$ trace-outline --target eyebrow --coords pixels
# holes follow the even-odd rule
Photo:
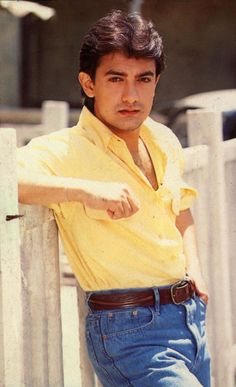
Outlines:
[[[128,75],[127,73],[115,70],[111,70],[113,69],[109,70],[105,73],[105,76],[113,75],[114,76],[120,76],[127,77]],[[153,71],[147,71],[140,73],[136,75],[137,78],[147,76],[155,77],[155,75]]]

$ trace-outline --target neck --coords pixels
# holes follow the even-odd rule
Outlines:
[[[114,127],[110,125],[106,122],[101,120],[95,113],[95,112],[91,110],[91,105],[86,104],[88,105],[84,105],[89,109],[91,113],[110,129],[114,134],[124,140],[131,154],[137,153],[138,151],[139,139],[140,129],[140,125],[138,128],[131,130],[121,130]]]
[[[139,139],[140,131],[140,127],[136,129],[131,131],[116,130],[116,131],[113,130],[114,133],[123,140],[124,140],[131,154],[139,152],[138,151]]]

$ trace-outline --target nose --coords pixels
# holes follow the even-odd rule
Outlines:
[[[124,88],[122,98],[122,102],[130,104],[134,104],[134,103],[138,102],[139,99],[136,87],[133,83],[131,83],[133,84],[127,83]]]

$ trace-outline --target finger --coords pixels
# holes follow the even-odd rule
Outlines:
[[[116,211],[114,211],[111,217],[112,219],[116,220],[120,219],[124,217],[122,212],[118,210]]]
[[[133,214],[137,212],[140,208],[140,204],[138,200],[138,199],[135,198],[134,200],[133,196],[127,196],[127,200],[129,203],[132,213]]]
[[[127,217],[126,218],[132,215],[133,214],[133,210],[129,202],[128,197],[127,200],[122,203],[123,213],[123,217]]]
[[[206,305],[208,302],[209,298],[207,294],[202,292],[201,293],[200,291],[198,296],[205,302]]]
[[[209,303],[208,302],[208,298],[209,300],[208,294],[202,291],[197,287],[195,285],[195,294],[204,301],[205,304]]]
[[[205,293],[204,295],[200,297],[207,306],[209,299],[209,298]]]
[[[117,211],[113,211],[108,209],[107,212],[107,213],[111,219],[119,219],[124,217],[121,212]]]
[[[109,209],[107,210],[106,210],[108,215],[109,215],[110,218],[113,218],[114,214],[114,211],[113,211]]]
[[[123,217],[124,217],[124,211],[123,207],[121,203],[116,203],[116,205],[113,204],[107,211],[107,212],[111,219],[119,219]]]

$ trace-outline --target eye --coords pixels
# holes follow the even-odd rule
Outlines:
[[[152,78],[150,77],[145,76],[138,79],[139,82],[148,83],[152,81]]]
[[[122,78],[117,76],[114,76],[110,78],[107,80],[114,83],[121,82],[124,80]]]

